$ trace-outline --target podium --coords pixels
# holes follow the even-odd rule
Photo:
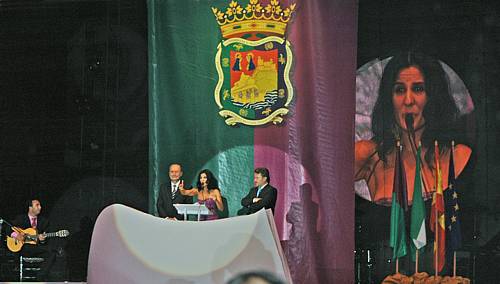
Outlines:
[[[97,219],[93,231],[89,254],[87,283],[144,283],[146,278],[149,284],[182,283],[211,284],[216,283],[226,283],[235,276],[250,270],[259,271],[264,270],[275,274],[289,283],[292,281],[278,235],[271,210],[261,210],[254,214],[222,219],[212,222],[171,222],[123,205],[114,204],[104,209]],[[218,236],[210,239],[210,245],[207,245],[207,236]],[[148,241],[144,241],[146,231]]]
[[[183,214],[184,218],[184,220],[187,220],[187,215],[197,215],[197,221],[200,221],[200,216],[203,215],[213,215],[213,212],[208,209],[205,204],[193,203],[195,204],[174,204],[174,206],[177,210],[179,214]]]

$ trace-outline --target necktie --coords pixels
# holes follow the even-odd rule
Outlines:
[[[36,228],[37,226],[37,218],[35,217],[34,216],[31,220],[31,224],[32,228]]]
[[[259,195],[262,190],[262,188],[259,188],[257,192],[256,197],[259,197]]]
[[[177,185],[173,184],[172,187],[172,199],[176,198],[175,197],[175,194],[177,190]]]

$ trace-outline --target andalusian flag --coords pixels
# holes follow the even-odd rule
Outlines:
[[[420,159],[421,155],[421,147],[420,145],[417,151],[416,167],[413,196],[413,203],[411,211],[411,225],[410,229],[411,245],[411,249],[412,259],[415,260],[416,256],[415,252],[425,246],[427,242],[426,238],[425,217],[425,206],[422,194],[423,183],[421,173],[421,163]]]
[[[406,183],[404,167],[400,157],[400,147],[398,147],[396,151],[394,178],[392,198],[391,215],[390,244],[393,249],[393,259],[396,259],[406,255],[407,253],[406,236],[405,217],[403,196],[403,192],[406,191]]]
[[[435,164],[436,176],[435,174],[436,182],[436,192],[434,193],[431,211],[430,221],[430,225],[431,229],[435,234],[434,247],[434,265],[436,268],[436,259],[437,261],[437,270],[440,271],[443,269],[445,261],[445,249],[446,251],[445,242],[445,211],[443,195],[442,176],[440,165],[439,149],[436,141],[435,150]],[[435,222],[437,217],[437,223]]]

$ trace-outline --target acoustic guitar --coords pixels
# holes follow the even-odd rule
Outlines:
[[[33,228],[21,229],[13,226],[13,230],[19,234],[21,232],[25,234],[24,241],[20,241],[12,237],[7,236],[7,246],[9,250],[13,252],[17,252],[21,250],[24,244],[31,244],[36,245],[38,242],[38,236],[43,234],[46,238],[55,237],[65,237],[69,236],[69,230],[61,230],[56,232],[40,234],[37,233],[36,229]]]

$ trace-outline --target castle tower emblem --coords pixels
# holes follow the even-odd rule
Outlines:
[[[242,6],[236,1],[231,1],[228,7],[223,9],[211,8],[221,29],[222,39],[217,50],[215,62],[219,79],[214,92],[215,100],[219,108],[219,113],[228,125],[235,125],[239,123],[247,125],[263,125],[269,123],[280,124],[289,111],[289,106],[293,99],[293,89],[290,79],[290,70],[292,65],[293,57],[289,41],[285,39],[286,29],[295,10],[296,4],[292,4],[288,7],[282,7],[278,0],[271,0],[269,4],[263,6],[259,0],[250,0],[248,5]]]

